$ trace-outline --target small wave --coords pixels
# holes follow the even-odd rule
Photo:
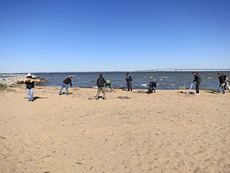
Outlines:
[[[184,86],[179,86],[178,89],[186,89],[186,87]]]

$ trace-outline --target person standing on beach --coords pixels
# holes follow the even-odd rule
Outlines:
[[[100,74],[98,79],[97,80],[97,84],[98,88],[96,98],[97,101],[99,98],[100,93],[102,90],[103,95],[103,99],[106,100],[105,84],[106,82],[102,75],[103,74]]]
[[[222,75],[224,76],[225,84],[225,91],[226,89],[230,91],[229,83],[229,79],[227,75],[223,72]]]
[[[34,88],[34,84],[35,80],[32,79],[32,75],[29,73],[28,72],[26,79],[21,81],[22,82],[24,82],[26,84],[27,92],[29,100],[27,100],[33,102],[34,101],[33,96]]]
[[[132,81],[133,81],[131,76],[128,72],[126,75],[127,88],[129,92],[131,90],[132,92]]]
[[[223,94],[225,94],[225,76],[220,74],[219,72],[217,75],[217,76],[219,79],[220,84],[219,85],[219,89],[218,93],[221,93],[221,88],[223,90]]]
[[[68,91],[69,83],[72,88],[72,81],[73,77],[72,76],[67,78],[63,81],[62,86],[60,90],[59,95],[63,94],[62,93],[63,88],[67,89],[66,90],[66,95],[68,95]]]
[[[196,82],[196,93],[193,95],[199,95],[199,87],[201,82],[201,78],[199,73],[195,72],[191,73],[194,75],[194,79],[193,82]]]

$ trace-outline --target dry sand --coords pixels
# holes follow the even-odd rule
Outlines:
[[[96,89],[78,89],[70,88],[70,95],[57,95],[60,88],[48,87],[36,87],[34,95],[36,99],[33,103],[28,101],[25,86],[0,91],[0,172],[4,173],[8,172],[49,173],[62,173],[66,172],[77,173],[93,172],[118,173],[132,173],[147,172],[156,173],[160,172],[171,173],[198,173],[202,172],[213,173],[230,173],[230,94],[214,94],[207,91],[202,91],[200,96],[186,94],[175,91],[157,90],[156,94],[146,94],[139,90],[131,92],[117,90],[113,93],[107,93],[107,100],[88,100],[96,95]]]

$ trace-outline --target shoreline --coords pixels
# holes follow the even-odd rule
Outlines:
[[[28,74],[17,74],[13,75],[10,75],[0,76],[4,78],[0,78],[0,82],[1,84],[5,84],[10,87],[10,86],[19,84],[20,83],[19,80],[25,79],[27,75]],[[38,77],[40,76],[33,75],[33,79],[39,79],[42,81],[37,83],[39,83],[39,86],[45,83],[46,81],[47,83],[47,80],[43,78]]]
[[[8,88],[12,88],[16,87],[21,88],[26,88],[26,85],[23,83],[12,83],[11,85],[7,85]],[[178,89],[156,89],[156,91],[189,91],[189,88],[185,89],[182,88]],[[60,90],[61,86],[62,85],[58,86],[54,86],[42,85],[36,85],[36,84],[35,82],[35,87],[34,87],[36,91],[36,88],[40,87],[47,88],[45,87],[52,88],[59,88]],[[79,87],[77,86],[71,87],[69,86],[70,91],[72,89],[70,88],[75,89],[93,89],[97,90],[97,88],[95,87]],[[118,90],[125,91],[128,89],[124,87],[114,87],[113,89]],[[219,90],[214,88],[212,89],[198,89],[201,91],[212,91]],[[141,91],[146,90],[147,92],[148,88],[147,86],[146,89],[139,88],[135,89],[134,87],[133,91],[137,91],[139,90]],[[191,90],[191,91],[195,91],[195,88]],[[110,88],[105,88],[108,90],[110,90]],[[229,91],[227,90],[226,90],[227,92]],[[132,92],[131,90],[130,93]]]
[[[134,79],[133,88],[138,89],[148,89],[148,87],[144,87],[152,81],[157,81],[157,89],[168,90],[180,90],[189,89],[194,76],[185,73],[181,75],[176,75],[172,73],[168,74],[167,75],[163,73],[158,75],[147,73],[148,74],[141,73],[133,74]],[[73,86],[77,87],[86,88],[94,88],[96,84],[97,74],[75,74],[73,81]],[[64,74],[57,75],[59,74],[54,75],[50,74],[46,75],[38,74],[34,74],[34,77],[39,78],[39,77],[44,81],[38,84],[44,86],[59,87],[65,78],[71,74]],[[200,88],[205,90],[208,89],[215,90],[219,84],[218,78],[217,78],[215,73],[209,74],[205,73],[202,77],[202,82]],[[110,73],[112,74],[105,74],[105,79],[111,80],[113,87],[116,88],[122,89],[126,88],[126,83],[123,74],[119,74],[119,75]],[[0,79],[0,83],[10,85],[17,82],[18,79],[25,78],[26,74],[20,75],[22,74],[16,74],[18,75]],[[37,83],[34,84],[37,85]]]
[[[166,92],[170,95],[176,95],[178,96],[182,94],[186,96],[190,96],[194,97],[195,92],[195,89],[190,90],[188,89],[168,90],[170,89],[164,90],[158,89],[157,88],[156,93],[147,93],[148,89],[133,89],[133,91],[129,91],[125,88],[126,89],[118,88],[114,88],[114,92],[111,92],[110,88],[106,88],[106,94],[108,95],[112,95],[116,93],[120,93],[122,95],[127,95],[131,96],[136,94],[144,96],[149,96],[147,95],[153,96],[155,95],[159,97],[164,96]],[[82,91],[83,93],[86,91],[90,93],[91,93],[90,97],[85,99],[93,100],[95,95],[96,97],[97,89],[98,88],[89,88],[73,87],[69,87],[69,93],[70,97],[71,95],[80,94]],[[55,89],[56,93],[52,92],[53,93],[52,97],[58,95],[59,92],[61,88],[61,86],[53,87],[55,86],[43,86],[37,85],[39,86],[35,86],[34,91],[35,97],[43,96],[37,94],[38,92],[36,91],[54,91]],[[26,85],[24,84],[13,84],[5,88],[0,88],[0,94],[6,92],[20,89],[25,96],[26,98],[27,96]],[[195,96],[196,97],[201,97],[204,95],[222,95],[222,92],[218,94],[218,89],[200,89],[200,96]],[[230,91],[226,90],[226,93],[223,95],[230,95]],[[64,93],[61,95],[65,95],[66,92],[65,87],[62,92]],[[106,98],[109,99],[109,98],[110,97]],[[102,92],[101,95],[102,97]]]
[[[189,88],[185,89],[183,88],[179,88],[181,89],[156,89],[156,91],[190,91]],[[22,84],[14,83],[10,85],[7,85],[8,88],[12,88],[17,87],[25,88],[26,87],[25,84],[21,83]],[[36,82],[35,85],[35,91],[37,87],[42,87],[47,88],[45,87],[52,88],[59,88],[60,90],[61,86],[61,85],[59,86],[54,86],[40,85],[36,85]],[[70,88],[75,89],[93,89],[97,90],[97,88],[93,87],[80,87],[76,86],[76,87],[69,87],[70,91],[72,89]],[[125,91],[128,89],[124,87],[115,87],[112,89]],[[212,89],[200,89],[200,91],[217,91],[219,90],[214,88]],[[141,89],[143,88],[137,89],[134,88],[133,91],[139,91],[137,90],[144,91],[148,91],[148,87],[145,88],[147,89]],[[195,91],[195,88],[191,90],[191,91]],[[110,88],[105,88],[108,90],[110,90]],[[225,91],[228,92],[228,90]]]

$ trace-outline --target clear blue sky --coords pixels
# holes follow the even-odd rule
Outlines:
[[[141,70],[157,68],[230,68],[230,0],[80,0],[0,0],[0,73],[21,72],[33,72],[98,71]]]

